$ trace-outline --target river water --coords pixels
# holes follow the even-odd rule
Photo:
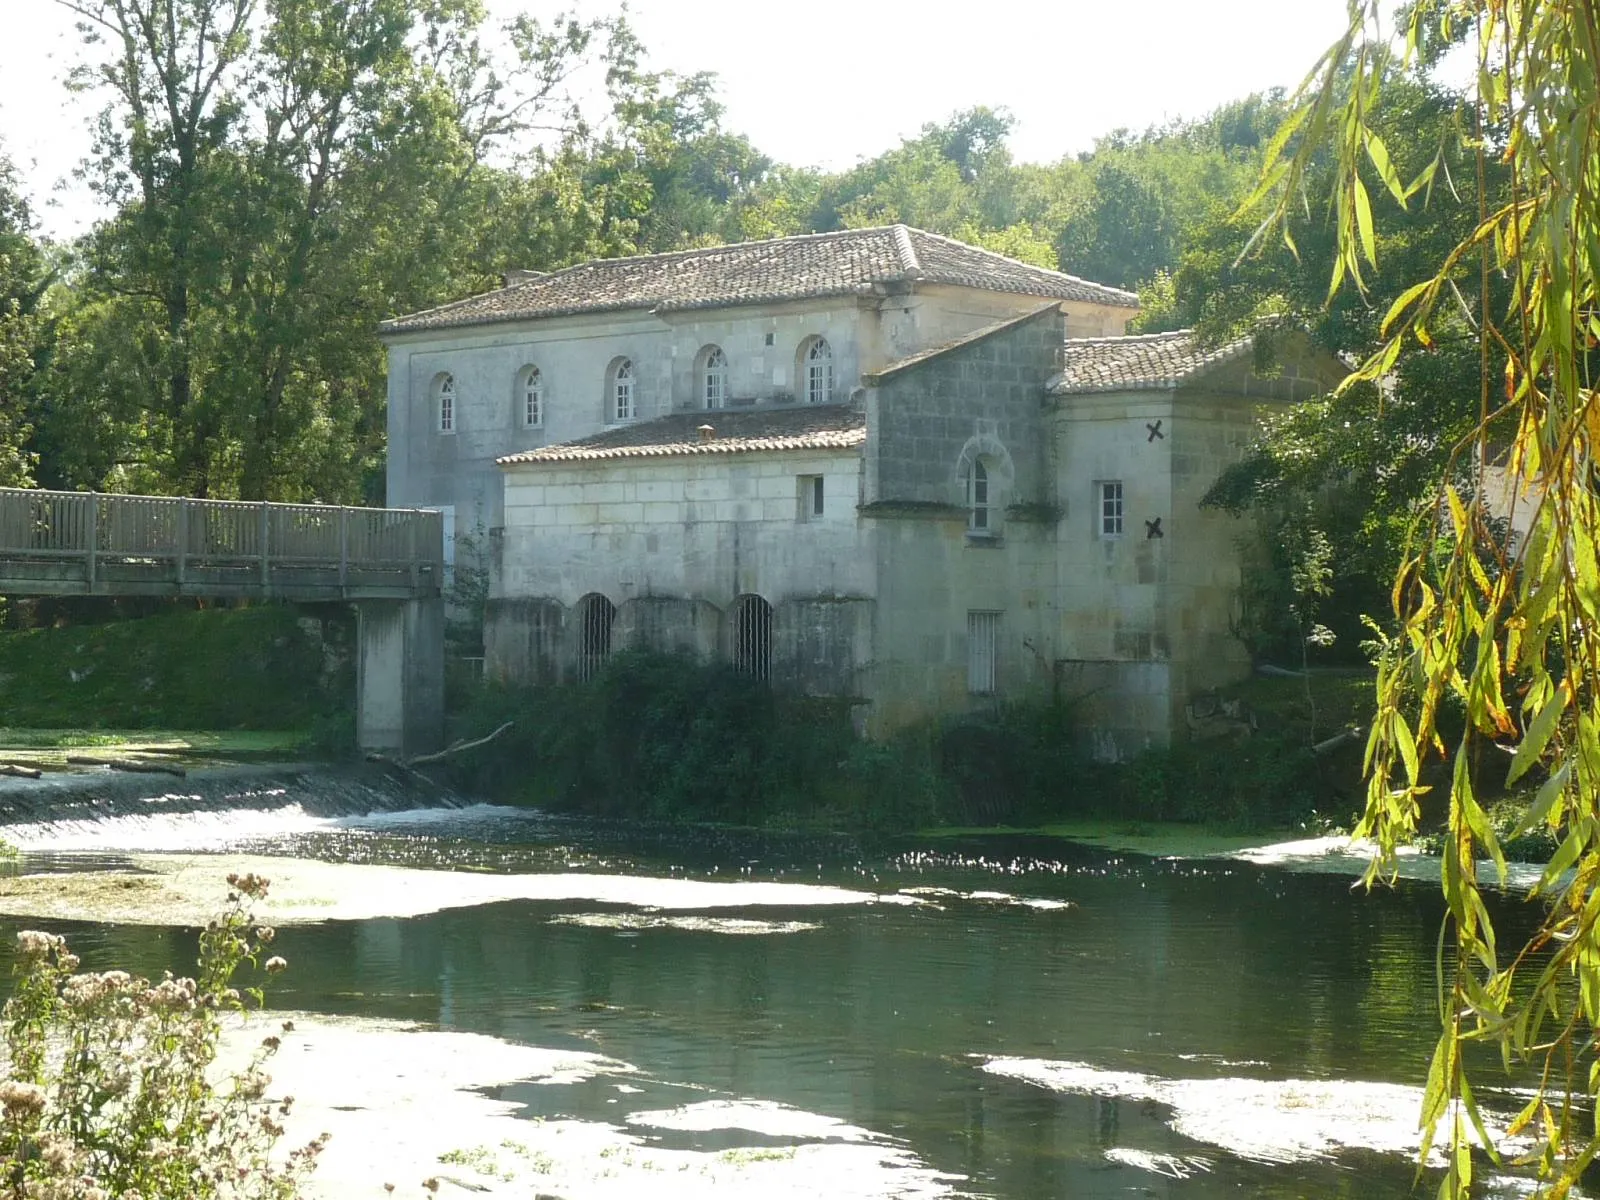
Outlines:
[[[462,886],[488,874],[574,874],[636,881],[626,900],[503,900],[402,919],[337,920],[283,928],[276,949],[291,961],[269,1003],[301,1013],[371,1018],[602,1058],[569,1079],[499,1080],[488,1092],[530,1129],[625,1131],[628,1155],[679,1155],[671,1179],[606,1191],[611,1166],[566,1172],[559,1195],[667,1195],[739,1195],[696,1161],[767,1172],[748,1195],[1062,1197],[1398,1197],[1413,1194],[1417,1086],[1435,1035],[1433,955],[1442,911],[1436,888],[1413,883],[1368,895],[1339,875],[1300,874],[1232,861],[1164,861],[1026,840],[863,845],[847,839],[759,837],[586,824],[482,805],[408,812],[418,797],[356,795],[313,773],[292,776],[235,807],[225,797],[126,797],[108,816],[85,810],[64,821],[15,820],[0,833],[27,849],[22,871],[57,871],[116,863],[129,851],[235,851],[456,872]],[[193,929],[56,923],[89,965],[156,972],[193,963]],[[670,880],[797,885],[745,905],[736,886],[713,908],[665,899]],[[821,1151],[868,1148],[827,1182]],[[1,959],[18,929],[41,921],[0,918]],[[1501,1175],[1484,1195],[1525,1195],[1521,1182]],[[1504,920],[1529,919],[1507,901]]]

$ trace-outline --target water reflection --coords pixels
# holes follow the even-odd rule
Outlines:
[[[593,1051],[639,1068],[626,1093],[604,1078],[564,1086],[510,1085],[497,1092],[528,1118],[625,1124],[645,1144],[711,1152],[784,1136],[667,1116],[752,1103],[902,1140],[918,1160],[989,1196],[1375,1197],[1409,1195],[1414,1177],[1408,1157],[1339,1142],[1317,1158],[1268,1164],[1182,1130],[1165,1081],[1292,1080],[1415,1085],[1433,1041],[1432,953],[1441,910],[1432,888],[1363,894],[1336,876],[1296,876],[1251,865],[1174,863],[1083,853],[1027,842],[947,847],[860,846],[827,838],[740,846],[731,834],[706,844],[652,830],[631,841],[626,831],[479,813],[460,824],[351,820],[255,842],[257,848],[344,860],[522,872],[538,870],[807,883],[916,896],[923,904],[659,914],[595,903],[518,900],[415,917],[285,928],[278,945],[292,966],[272,992],[284,1008],[417,1021],[554,1049]],[[146,972],[193,959],[192,930],[68,928],[89,965],[133,965]],[[1047,1087],[1021,1074],[982,1070],[995,1060],[1077,1064],[1158,1081],[1140,1089]]]

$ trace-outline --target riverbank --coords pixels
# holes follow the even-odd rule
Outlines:
[[[23,731],[60,731],[86,737],[104,732],[173,730],[299,732],[304,739],[320,726],[353,711],[354,685],[349,614],[333,611],[318,616],[288,605],[198,609],[174,606],[139,619],[102,619],[117,612],[84,602],[75,622],[0,631],[0,729],[9,743]]]
[[[1312,831],[1348,824],[1363,802],[1362,737],[1338,735],[1365,722],[1372,682],[1360,672],[1250,679],[1201,705],[1232,713],[1221,736],[1195,738],[1142,751],[1121,762],[1102,762],[1089,751],[1091,739],[1070,702],[1000,705],[922,722],[879,741],[863,741],[853,729],[851,701],[786,695],[725,666],[647,654],[617,654],[595,681],[534,689],[480,686],[452,716],[452,737],[468,743],[500,730],[500,736],[450,761],[446,773],[457,790],[493,801],[584,815],[764,828],[838,829],[896,833],[939,827],[1036,829],[1066,822],[1181,823],[1227,832]]]
[[[617,654],[595,680],[520,690],[450,677],[450,740],[472,742],[508,725],[504,735],[429,772],[452,789],[491,801],[588,816],[754,828],[901,833],[934,827],[1044,829],[1088,821],[1188,824],[1221,834],[1300,833],[1347,825],[1361,805],[1360,738],[1337,741],[1338,731],[1365,723],[1371,682],[1359,673],[1314,673],[1308,678],[1256,677],[1201,701],[1193,738],[1112,764],[1094,759],[1072,703],[1002,705],[923,723],[870,743],[857,736],[851,700],[787,695],[724,665],[632,652]],[[217,763],[353,756],[353,683],[347,633],[339,623],[283,606],[162,612],[147,618],[0,632],[0,762],[49,773],[78,768],[68,758],[102,758],[177,774]]]

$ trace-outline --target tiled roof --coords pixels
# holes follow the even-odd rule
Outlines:
[[[866,440],[865,415],[843,405],[815,405],[771,409],[692,411],[675,413],[659,419],[620,426],[580,440],[504,456],[496,461],[502,466],[632,458],[816,449],[845,449],[861,445]],[[698,427],[710,424],[714,433],[703,438]]]
[[[1202,346],[1196,339],[1193,330],[1182,330],[1163,334],[1065,340],[1063,373],[1048,388],[1054,395],[1125,390],[1174,388],[1211,368],[1251,354],[1253,342],[1248,337],[1219,346]]]
[[[450,304],[384,322],[381,332],[397,333],[594,312],[641,309],[664,312],[788,300],[871,294],[875,287],[909,286],[918,281],[1136,309],[1137,297],[1131,293],[1034,266],[925,231],[898,225],[800,236],[628,258],[594,260]]]

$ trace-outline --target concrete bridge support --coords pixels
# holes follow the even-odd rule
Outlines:
[[[443,741],[444,670],[444,602],[437,596],[401,601],[361,601],[358,605],[357,734],[360,748],[410,756],[439,750]]]

